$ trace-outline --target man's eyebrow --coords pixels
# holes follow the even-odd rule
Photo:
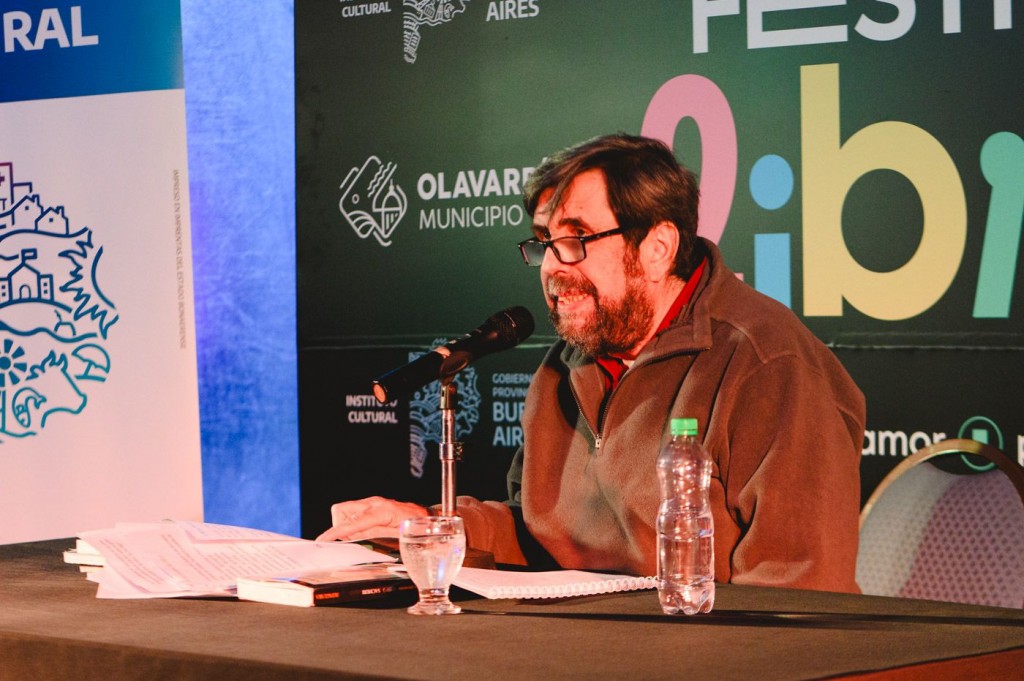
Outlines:
[[[561,218],[557,221],[557,226],[562,228],[578,230],[590,233],[596,232],[585,219],[577,217],[570,216]],[[534,223],[531,227],[536,239],[550,237],[551,224],[541,224]]]
[[[565,216],[558,220],[559,226],[567,228],[573,228],[589,232],[594,232],[594,230],[587,221],[582,218],[571,216]]]

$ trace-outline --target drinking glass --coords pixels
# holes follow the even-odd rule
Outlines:
[[[419,602],[407,609],[409,613],[419,615],[443,615],[460,613],[462,609],[449,601],[449,588],[464,560],[466,545],[465,531],[461,517],[429,516],[406,519],[400,525],[400,551],[403,564],[419,592]]]

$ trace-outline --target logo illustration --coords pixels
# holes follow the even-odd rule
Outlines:
[[[365,239],[372,235],[384,247],[390,246],[392,235],[406,212],[408,203],[405,193],[392,179],[397,166],[390,162],[383,164],[377,156],[370,156],[360,168],[352,168],[340,186],[342,194],[339,204],[340,212],[359,237]]]
[[[111,368],[111,359],[104,347],[109,330],[119,319],[115,306],[103,293],[96,278],[104,248],[93,243],[93,231],[86,226],[73,231],[64,206],[46,206],[31,182],[15,182],[13,164],[0,162],[0,440],[37,435],[56,413],[78,414],[86,407],[88,386],[104,381]]]
[[[984,416],[978,415],[969,418],[961,426],[957,434],[957,438],[965,438],[975,440],[994,447],[1005,452],[1005,442],[1003,434],[998,425],[991,419]],[[961,455],[962,461],[970,468],[981,471],[988,470],[995,467],[995,464],[989,462],[982,464],[975,463],[965,455]]]
[[[440,381],[434,381],[415,392],[410,399],[410,473],[417,478],[423,478],[429,443],[439,444],[442,436],[442,415],[440,409]],[[455,437],[459,439],[472,433],[474,426],[479,422],[481,397],[477,384],[477,375],[475,367],[469,366],[456,375],[454,379],[458,398],[455,414]],[[448,339],[436,339],[433,348],[448,343]],[[425,353],[409,353],[409,362]],[[439,455],[435,447],[434,456]]]
[[[403,22],[404,56],[405,61],[411,64],[416,62],[420,41],[420,26],[434,27],[450,21],[457,15],[465,12],[467,0],[403,0],[404,11]]]

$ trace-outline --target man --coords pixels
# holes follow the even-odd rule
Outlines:
[[[503,504],[459,497],[458,504],[471,546],[493,551],[498,562],[544,564],[547,559],[562,567],[654,574],[656,567],[656,516],[659,499],[655,462],[672,417],[695,417],[714,462],[711,502],[715,525],[715,569],[717,581],[857,592],[854,577],[858,535],[859,463],[865,416],[863,396],[830,351],[809,332],[790,310],[748,287],[725,266],[716,245],[696,236],[698,196],[695,179],[661,142],[619,134],[595,139],[554,155],[537,169],[525,188],[526,208],[533,217],[534,237],[519,245],[527,264],[538,266],[551,319],[561,339],[552,347],[531,382],[523,417],[524,441],[509,474],[510,500]],[[415,505],[375,498],[334,505],[328,539],[394,534],[402,518],[428,511]]]

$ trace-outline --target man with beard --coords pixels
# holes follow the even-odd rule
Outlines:
[[[535,235],[519,245],[526,264],[538,267],[551,319],[561,339],[551,348],[531,382],[522,422],[525,438],[509,473],[510,500],[501,503],[458,497],[470,545],[494,552],[497,562],[654,574],[656,567],[656,518],[659,496],[655,462],[673,417],[697,417],[713,464],[711,500],[715,526],[716,581],[857,592],[854,578],[858,530],[860,451],[865,421],[863,396],[832,354],[784,306],[754,291],[726,267],[715,244],[696,236],[698,193],[695,179],[661,142],[620,134],[598,138],[555,154],[539,166],[525,187],[525,201]],[[394,535],[401,519],[428,511],[415,505],[373,497],[332,506],[333,526],[320,539]]]

